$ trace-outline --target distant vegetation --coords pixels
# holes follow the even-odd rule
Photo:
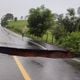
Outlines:
[[[2,17],[1,20],[1,24],[4,28],[5,27],[8,25],[8,21],[11,20],[13,20],[14,16],[12,15],[14,14],[8,13]]]
[[[37,40],[46,42],[51,43],[52,43],[52,35],[50,31],[49,30],[46,35],[46,33],[42,36],[44,37],[39,38],[41,37],[37,38],[36,36],[32,35],[29,34],[28,30],[29,28],[26,26],[28,21],[24,20],[20,20],[16,21],[9,21],[7,27],[9,29],[13,31],[22,35],[22,32],[25,28],[25,25],[26,27],[26,29],[24,33],[24,35],[32,38]],[[48,34],[48,39],[45,38],[47,38],[47,34]],[[53,41],[55,40],[54,38]]]
[[[25,30],[24,32],[25,36],[27,36],[37,40],[47,42],[49,43],[58,45],[66,48],[72,51],[72,52],[79,53],[80,53],[80,8],[78,9],[78,13],[76,13],[74,8],[71,8],[67,9],[67,13],[65,15],[63,14],[57,14],[53,13],[48,9],[43,6],[39,7],[35,9],[35,8],[30,9],[29,13],[30,15],[28,16],[28,20],[14,20],[8,21],[7,28],[8,28],[20,34],[22,34],[23,30]],[[25,28],[26,25],[26,30]]]
[[[22,34],[23,29],[24,29],[27,24],[27,21],[25,20],[19,20],[15,21],[16,20],[12,21],[8,21],[8,23],[7,28],[8,28],[20,34]]]

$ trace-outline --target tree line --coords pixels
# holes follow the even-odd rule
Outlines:
[[[76,53],[80,52],[80,7],[78,8],[77,13],[76,13],[74,8],[71,8],[67,9],[67,13],[65,14],[58,14],[52,13],[49,9],[44,7],[45,6],[42,6],[35,9],[35,8],[30,9],[29,14],[30,14],[28,18],[28,25],[27,25],[29,28],[29,33],[33,35],[39,37],[41,37],[46,33],[48,32],[46,31],[50,31],[52,35],[52,39],[55,37],[56,40],[55,43],[61,46],[71,50],[72,52],[76,52]]]

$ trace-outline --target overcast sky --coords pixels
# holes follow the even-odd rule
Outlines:
[[[43,4],[46,6],[44,7],[47,7],[53,11],[55,13],[61,14],[62,13],[66,13],[66,9],[69,8],[73,8],[77,9],[80,5],[80,0],[0,0],[0,19],[1,17],[2,16],[6,14],[6,13],[10,13],[15,14],[13,15],[18,17],[22,16],[26,16],[28,13],[30,8],[37,7]]]

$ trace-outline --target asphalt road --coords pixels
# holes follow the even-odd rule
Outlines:
[[[13,57],[8,56],[10,55],[1,54],[0,52],[0,80],[24,80],[24,78],[23,78],[21,73],[14,60]]]
[[[23,57],[19,57],[18,55],[18,57],[6,55],[4,54],[0,54],[0,80],[80,80],[80,71],[75,68],[75,67],[71,65],[66,62],[64,61],[66,60],[60,59],[56,59],[40,58],[41,57],[35,58],[31,58],[27,57],[29,58]]]
[[[55,59],[41,58],[24,58],[23,57],[19,58],[19,59],[23,65],[25,69],[26,69],[30,76],[32,80],[80,80],[80,72],[66,62],[64,61],[66,60],[60,59]]]
[[[25,48],[30,49],[41,49],[43,48],[34,44],[36,43],[32,43],[29,38],[22,38],[22,36],[16,34],[11,31],[1,27],[0,25],[0,46],[12,47],[19,48],[23,48],[27,49]]]
[[[65,60],[61,59],[56,59],[42,58],[38,57],[38,58],[20,57],[19,56],[15,57],[17,56],[12,56],[0,53],[0,80],[80,80],[80,70],[79,70],[73,66],[67,63]],[[1,26],[0,29],[0,46],[7,46],[16,47],[16,46],[20,48],[27,47],[25,48],[40,49],[42,48],[40,46],[36,46],[32,44],[30,44],[28,43],[30,39],[27,38],[27,41],[25,38],[24,40],[20,37],[15,36],[11,34],[6,31]]]

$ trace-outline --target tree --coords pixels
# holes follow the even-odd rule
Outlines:
[[[74,8],[71,8],[67,9],[68,13],[66,13],[70,16],[75,16],[75,12]]]
[[[17,21],[17,17],[16,18],[15,16],[14,21]]]
[[[66,16],[63,20],[63,24],[66,31],[67,32],[71,32],[69,33],[74,32],[76,31],[76,24],[73,18],[72,20],[70,19],[68,19],[70,18]]]
[[[42,37],[46,32],[53,24],[54,20],[53,15],[50,10],[46,8],[43,6],[39,7],[35,9],[35,8],[30,9],[29,13],[30,13],[29,17],[28,18],[28,25],[30,34],[34,34],[33,35],[38,37]]]
[[[1,21],[1,26],[5,27],[8,23],[7,20],[3,19]]]
[[[5,27],[8,23],[6,18],[5,17],[4,15],[1,19],[1,26]]]
[[[13,20],[14,17],[13,14],[9,13],[8,12],[5,16],[6,19],[9,20]]]
[[[70,32],[75,32],[77,28],[76,23],[77,17],[75,16],[75,12],[74,8],[67,9],[68,13],[67,12],[68,16],[67,14],[64,20],[63,21],[63,22],[65,26],[66,31],[72,33]]]
[[[63,25],[66,31],[67,32],[71,32],[69,33],[76,31],[77,27],[76,29],[76,23],[77,17],[75,16],[75,12],[74,8],[69,8],[71,9],[67,9],[67,13],[65,17],[64,15],[64,17],[60,15],[58,19],[58,22]]]
[[[4,27],[8,24],[8,20],[13,20],[13,15],[14,14],[8,13],[2,17],[1,20],[1,26],[5,26]]]
[[[54,35],[56,40],[60,40],[65,37],[63,36],[66,36],[66,33],[63,25],[57,23],[56,27],[53,28],[52,36],[53,35]]]
[[[77,28],[76,27],[77,21],[76,23],[77,18],[75,16],[75,10],[72,8],[68,9],[67,10],[67,14],[65,16],[62,14],[58,15],[57,18],[57,22],[56,20],[57,25],[56,26],[53,30],[53,35],[55,35],[55,39],[59,41],[61,41],[62,37],[63,38],[69,33],[76,31]]]

